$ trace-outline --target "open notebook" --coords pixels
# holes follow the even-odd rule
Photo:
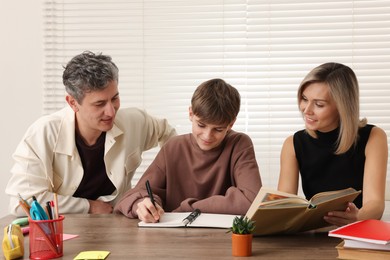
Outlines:
[[[187,227],[198,227],[219,228],[230,228],[236,215],[221,214],[201,213],[193,222],[187,225]],[[183,220],[192,212],[165,212],[158,223],[151,223],[139,222],[138,225],[140,227],[185,227]]]

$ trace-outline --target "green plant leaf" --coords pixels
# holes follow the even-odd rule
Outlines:
[[[255,227],[255,221],[251,220],[245,216],[238,216],[233,219],[232,227],[226,232],[231,232],[235,234],[250,234],[254,231]]]

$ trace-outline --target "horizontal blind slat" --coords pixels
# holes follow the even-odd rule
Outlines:
[[[45,66],[44,71],[44,113],[50,113],[64,106],[64,88],[62,84],[62,68],[71,57],[86,49],[110,55],[119,67],[121,106],[138,106],[157,116],[164,117],[182,134],[191,131],[188,114],[191,96],[197,85],[210,78],[223,78],[238,89],[242,98],[242,105],[234,129],[245,132],[253,139],[264,185],[276,187],[278,177],[280,149],[285,138],[304,126],[297,104],[296,93],[299,84],[308,71],[321,63],[331,61],[344,63],[354,69],[360,82],[361,115],[368,118],[369,122],[383,127],[390,139],[390,1],[351,1],[327,0],[323,1],[301,0],[224,0],[175,1],[157,0],[144,1],[128,0],[98,0],[93,2],[85,0],[45,0],[44,7]],[[143,161],[134,179],[134,184],[153,159],[159,149],[155,148],[143,155]]]

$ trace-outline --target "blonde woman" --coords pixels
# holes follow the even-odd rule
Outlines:
[[[367,123],[366,119],[359,119],[359,90],[357,78],[351,68],[339,63],[325,63],[313,69],[303,80],[298,91],[298,102],[305,124],[305,129],[297,132],[286,139],[283,145],[280,158],[281,166],[278,186],[278,190],[291,193],[297,194],[300,174],[304,195],[309,199],[318,192],[342,189],[352,187],[358,190],[362,190],[362,194],[353,202],[350,202],[344,211],[336,211],[330,212],[323,218],[330,224],[340,226],[359,220],[368,219],[380,219],[384,210],[384,202],[388,152],[386,133],[381,128]]]

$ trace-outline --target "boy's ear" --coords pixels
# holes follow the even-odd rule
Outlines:
[[[66,95],[66,100],[67,102],[74,112],[78,112],[79,110],[78,106],[76,105],[78,104],[76,100],[70,95]]]
[[[232,128],[237,118],[235,118],[228,126],[229,130]]]
[[[190,105],[189,108],[189,118],[191,122],[193,118],[194,113],[193,115],[192,107]]]

